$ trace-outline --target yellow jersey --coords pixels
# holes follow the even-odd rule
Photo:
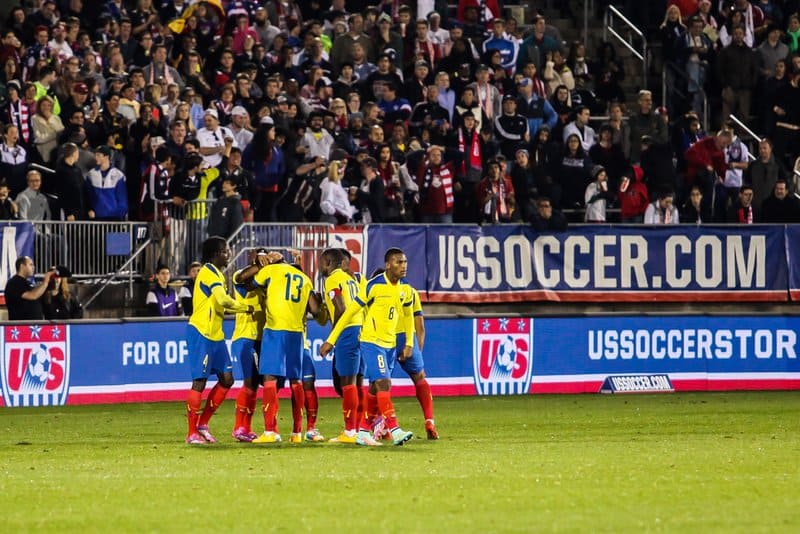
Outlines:
[[[360,341],[370,343],[389,349],[396,347],[396,333],[399,325],[403,325],[402,332],[406,333],[406,346],[413,346],[414,324],[412,311],[413,297],[410,286],[404,279],[392,284],[384,273],[366,282],[366,286],[362,288],[358,296],[348,307],[328,337],[327,342],[333,345],[345,327],[362,309],[366,309],[360,337]]]
[[[258,286],[266,288],[266,320],[265,329],[295,332],[303,332],[309,297],[313,288],[313,284],[309,277],[301,271],[286,263],[278,263],[262,267],[255,276],[254,281]]]
[[[414,317],[423,315],[423,311],[417,290],[412,287],[408,285],[413,296],[412,312],[412,316]],[[396,333],[399,334],[404,333],[404,326],[401,322],[396,329]]]
[[[265,298],[263,290],[260,289],[248,292],[244,284],[238,284],[234,282],[234,299],[238,302],[247,305],[253,306],[254,314],[239,314],[236,316],[232,340],[241,339],[245,339],[256,340],[261,339],[261,334],[264,328],[265,320]],[[233,280],[235,281],[239,275],[244,269],[234,272]]]
[[[361,289],[361,285],[357,280],[341,269],[335,269],[325,280],[325,301],[332,324],[335,313],[335,308],[332,300],[338,295],[341,295],[346,308],[357,298]],[[347,326],[361,326],[363,323],[363,314],[356,314]]]
[[[213,341],[219,341],[224,339],[224,334],[222,326],[224,313],[228,310],[235,312],[246,312],[248,308],[247,304],[237,302],[229,296],[226,292],[224,275],[217,267],[210,263],[206,263],[199,271],[196,280],[192,298],[193,312],[188,322],[197,329],[201,335]]]

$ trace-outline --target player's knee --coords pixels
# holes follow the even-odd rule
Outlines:
[[[388,379],[380,379],[375,381],[376,392],[377,391],[389,391],[391,386],[391,381]]]
[[[420,382],[426,378],[425,372],[426,371],[422,370],[418,372],[411,375],[412,383],[416,384]]]
[[[200,392],[203,392],[206,386],[207,380],[208,379],[202,378],[198,379],[194,379],[192,383],[192,390]]]
[[[218,381],[219,385],[224,388],[228,388],[228,389],[232,387],[234,383],[234,379],[232,373],[224,373],[219,376]]]
[[[304,390],[314,390],[315,388],[315,381],[313,380],[305,380],[302,382]]]

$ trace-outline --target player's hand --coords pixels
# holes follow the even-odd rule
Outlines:
[[[327,342],[324,342],[322,346],[320,347],[319,352],[322,357],[326,356],[330,353],[334,346]]]
[[[398,358],[399,362],[403,362],[405,361],[411,357],[413,352],[413,348],[408,346],[405,346],[402,352]]]
[[[269,264],[272,264],[280,262],[283,258],[283,255],[276,251],[271,251],[267,253],[267,260]]]
[[[252,315],[253,314],[255,310],[253,306],[248,304],[247,313]]]

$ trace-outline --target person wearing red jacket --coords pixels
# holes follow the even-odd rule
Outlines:
[[[454,200],[454,172],[451,163],[444,163],[442,158],[443,154],[443,148],[435,145],[428,148],[427,157],[421,164],[416,175],[416,180],[419,190],[419,211],[423,223],[452,223]]]
[[[635,165],[631,167],[632,180],[627,174],[622,177],[618,193],[621,222],[626,223],[643,223],[644,214],[649,204],[649,195],[647,187],[643,182],[644,176],[644,170],[639,166]]]
[[[703,202],[710,208],[713,196],[713,191],[716,181],[723,180],[728,167],[725,161],[725,151],[732,141],[732,137],[730,131],[719,131],[715,136],[705,138],[691,145],[686,152],[685,157],[687,163],[686,178],[687,189],[694,185],[698,185],[703,193]]]

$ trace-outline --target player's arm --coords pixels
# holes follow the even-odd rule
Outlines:
[[[411,357],[413,353],[414,330],[413,297],[406,302],[402,306],[403,315],[401,319],[405,336],[405,345],[402,350],[402,352],[398,357],[399,361],[404,361]]]
[[[414,323],[417,339],[419,350],[422,351],[424,347],[426,333],[425,326],[424,316],[421,314],[414,316]]]
[[[345,325],[349,324],[352,319],[359,313],[360,313],[365,304],[360,298],[357,298],[348,305],[343,315],[341,316],[326,340],[320,349],[320,355],[325,356],[329,353],[338,338],[344,329]]]
[[[341,317],[344,313],[346,309],[346,305],[343,297],[341,291],[341,289],[337,287],[332,292],[331,300],[334,307],[334,315],[331,322],[335,326]]]
[[[225,292],[222,284],[217,283],[212,285],[211,289],[211,293],[216,302],[226,310],[235,313],[251,313],[254,311],[253,306],[237,302]]]
[[[327,324],[329,318],[327,308],[324,304],[322,297],[317,293],[313,291],[309,295],[308,310],[312,315],[317,323],[323,326]]]

